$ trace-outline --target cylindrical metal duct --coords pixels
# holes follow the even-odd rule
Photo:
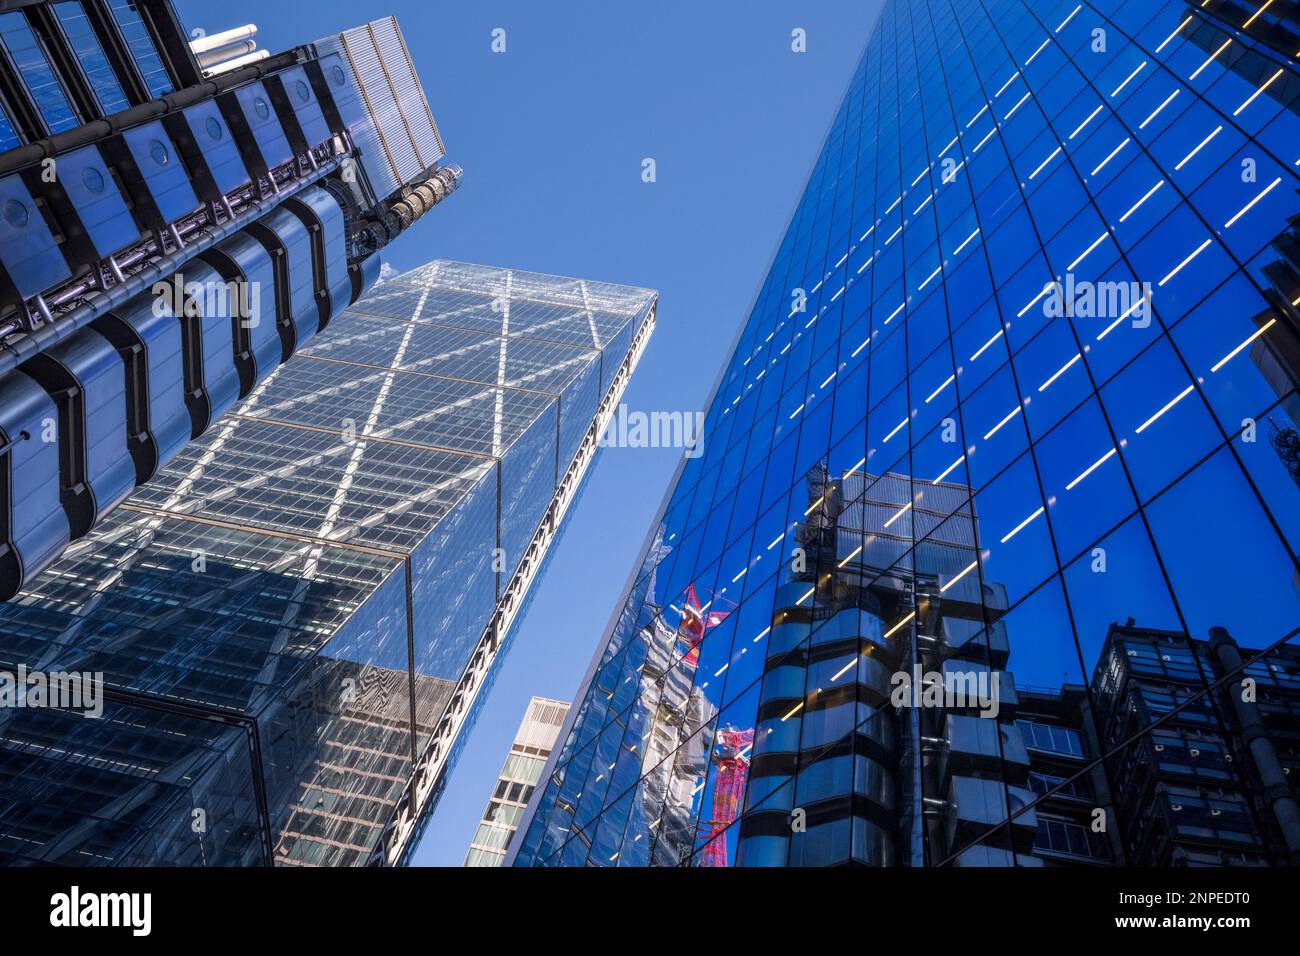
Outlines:
[[[265,50],[255,51],[221,63],[213,67],[204,69],[205,76],[214,76],[269,58],[270,54]]]
[[[221,47],[212,49],[196,55],[196,59],[202,69],[210,69],[219,64],[255,51],[257,43],[251,39],[245,39]]]
[[[189,43],[190,49],[197,56],[235,42],[250,39],[257,33],[257,26],[253,24],[247,24],[240,27],[197,38]]]

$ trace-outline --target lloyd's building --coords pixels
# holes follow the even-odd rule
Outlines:
[[[396,23],[390,17],[271,57],[255,49],[252,27],[191,41],[166,1],[60,0],[0,12],[0,104],[13,134],[0,158],[0,332],[0,673],[82,674],[100,690],[100,716],[65,705],[0,708],[0,863],[7,865],[384,865],[402,863],[442,786],[525,595],[596,451],[598,439],[655,324],[653,291],[438,260],[380,281],[379,251],[458,186]]]
[[[1294,4],[1171,0],[886,0],[707,410],[701,453],[684,461],[594,657],[507,860],[523,866],[1273,865],[1300,862],[1300,627],[1300,78]],[[922,670],[998,692],[997,708],[893,698],[895,678]]]

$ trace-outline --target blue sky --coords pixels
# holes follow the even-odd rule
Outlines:
[[[660,291],[659,327],[624,398],[631,410],[701,410],[769,263],[861,50],[880,3],[825,0],[802,10],[780,0],[632,3],[586,2],[431,3],[399,0],[367,7],[330,0],[294,5],[236,0],[178,0],[184,25],[211,33],[251,22],[259,25],[259,45],[273,52],[390,13],[397,16],[451,157],[466,168],[464,188],[385,252],[399,272],[436,257],[653,287]],[[413,860],[418,865],[460,865],[528,700],[535,695],[571,700],[674,471],[679,450],[606,448],[598,457],[583,497],[539,582],[532,605]],[[806,30],[807,53],[791,52],[791,30]],[[492,30],[506,30],[506,53],[491,52]],[[642,182],[642,160],[655,159],[657,182]]]

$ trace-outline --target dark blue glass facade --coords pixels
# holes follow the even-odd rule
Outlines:
[[[1296,863],[1300,844],[1294,780],[1300,779],[1300,573],[1300,333],[1300,84],[1287,12],[1252,3],[890,0],[875,27],[707,412],[703,455],[686,460],[583,687],[514,851],[516,865],[1131,865]],[[996,715],[945,698],[933,706],[893,697],[899,673],[971,680],[997,694]]]

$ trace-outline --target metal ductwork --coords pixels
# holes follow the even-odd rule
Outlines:
[[[463,177],[463,170],[460,165],[452,163],[438,168],[431,176],[404,191],[399,198],[389,203],[379,216],[368,221],[362,228],[360,242],[368,253],[381,248],[460,187]]]

